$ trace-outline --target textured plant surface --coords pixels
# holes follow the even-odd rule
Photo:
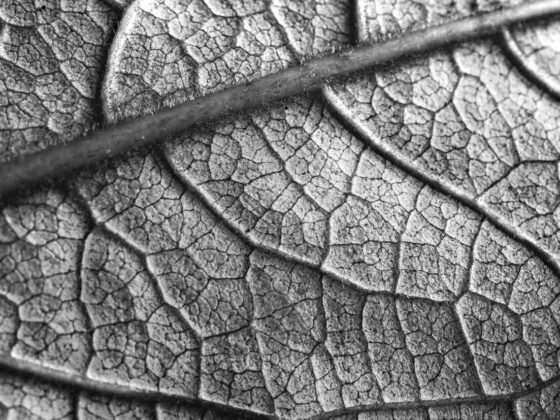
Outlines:
[[[134,152],[47,188],[5,201],[0,213],[0,415],[10,419],[198,419],[245,417],[383,419],[560,419],[560,96],[560,24],[551,19],[512,26],[498,36],[458,45],[361,73],[309,94],[197,128],[149,152]],[[513,6],[521,1],[459,0],[134,0],[0,0],[0,161],[67,141],[103,123],[136,117],[269,74],[345,46],[397,37],[413,30]]]

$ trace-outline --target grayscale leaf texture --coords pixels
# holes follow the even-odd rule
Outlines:
[[[366,71],[325,86],[322,90],[198,127],[150,151],[132,152],[56,184],[5,201],[0,215],[0,416],[11,419],[207,419],[234,418],[445,419],[554,419],[560,417],[560,102],[560,19],[518,24],[497,36],[456,45]],[[377,42],[453,20],[513,6],[521,1],[337,0],[233,0],[37,1],[5,0],[0,3],[0,160],[65,142],[97,126],[144,115],[287,68],[331,51],[364,42]]]

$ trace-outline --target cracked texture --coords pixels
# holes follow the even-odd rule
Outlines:
[[[0,377],[0,414],[7,419],[40,420],[116,420],[120,419],[139,420],[219,420],[243,418],[231,413],[227,414],[221,410],[210,409],[194,404],[179,404],[172,402],[161,402],[157,403],[141,402],[132,397],[114,397],[62,387],[49,382],[44,382],[7,372],[1,372]]]
[[[554,19],[550,18],[528,26],[518,26],[507,32],[505,38],[505,44],[514,58],[520,61],[528,76],[544,87],[551,90],[557,97],[560,92],[559,73],[560,52],[558,38],[560,31],[560,24]]]
[[[117,16],[100,1],[66,2],[51,1],[41,2],[8,0],[0,3],[0,161],[70,140],[94,126],[100,119],[97,97],[107,51]],[[56,366],[68,373],[81,373],[86,369],[91,349],[88,318],[80,298],[80,265],[84,240],[90,227],[90,220],[74,197],[56,187],[41,189],[9,204],[2,203],[0,219],[0,346],[3,354],[10,353],[19,358],[48,366]],[[25,399],[12,401],[16,419],[44,415],[62,418],[66,413]]]
[[[80,281],[79,262],[81,258],[83,243],[89,225],[87,217],[75,200],[56,191],[47,190],[25,198],[21,203],[4,208],[0,218],[2,227],[0,267],[0,288],[2,311],[3,352],[10,352],[21,359],[40,361],[48,365],[59,366],[69,372],[82,372],[86,365],[90,348],[88,336],[88,320],[80,299]]]
[[[375,145],[379,145],[396,157],[433,180],[477,203],[480,207],[519,230],[556,259],[560,255],[557,164],[560,135],[560,108],[555,97],[536,87],[532,80],[526,79],[495,41],[476,41],[409,60],[399,66],[350,78],[328,90],[327,97],[345,120]],[[459,18],[468,14],[511,5],[517,2],[417,2],[412,0],[392,2],[364,0],[357,2],[359,35],[361,42],[397,36],[412,30]],[[512,32],[528,57],[518,58],[524,63],[541,60],[554,67],[558,24],[550,20],[548,24],[526,25]]]
[[[558,378],[560,374],[560,280],[539,246],[553,253],[557,197],[555,101],[520,76],[497,46],[485,40],[405,63],[328,88],[325,95],[303,96],[193,130],[152,153],[132,153],[83,174],[66,188],[43,191],[4,207],[0,219],[0,352],[32,366],[48,367],[52,372],[76,374],[88,381],[90,391],[69,390],[7,372],[0,373],[0,413],[25,418],[145,419],[230,418],[238,414],[300,418],[347,413],[344,418],[373,419],[531,418],[557,415]],[[105,118],[111,122],[143,114],[270,73],[351,42],[354,16],[362,38],[379,39],[496,7],[496,2],[448,3],[358,1],[358,14],[345,1],[287,2],[136,0],[126,10],[112,48],[103,91]],[[515,235],[487,215],[498,214],[532,236],[537,226],[547,226],[548,240],[538,237],[538,246]],[[431,181],[436,175],[457,188],[458,194]],[[379,142],[399,148],[399,153],[379,153]],[[485,204],[484,211],[463,198],[464,194]],[[420,177],[408,165],[416,165],[426,176]]]
[[[400,293],[396,277],[393,290],[364,290],[349,279],[333,278],[325,268],[288,260],[277,250],[263,251],[248,241],[248,235],[237,235],[212,209],[178,181],[159,156],[137,156],[107,164],[80,182],[77,190],[88,204],[98,226],[85,238],[80,277],[82,312],[89,318],[91,349],[83,348],[88,363],[82,372],[94,381],[138,388],[167,395],[188,396],[263,413],[274,413],[284,417],[305,417],[356,406],[377,407],[389,402],[444,401],[465,397],[480,398],[527,390],[557,375],[551,351],[558,351],[557,340],[547,338],[545,325],[535,325],[532,310],[550,310],[549,334],[555,330],[557,279],[539,259],[487,222],[481,223],[456,204],[423,186],[415,210],[437,223],[439,210],[448,211],[449,221],[463,211],[462,226],[479,231],[467,248],[473,252],[471,274],[453,291],[441,284],[442,299],[429,298],[421,285]],[[475,273],[496,284],[509,282],[510,310],[504,312],[498,293],[475,289]],[[169,196],[168,203],[149,212],[135,210],[149,207],[154,197]],[[492,268],[492,261],[511,267],[518,276],[501,278],[501,271]],[[154,243],[152,238],[166,238],[170,230],[165,218],[179,213],[172,231],[176,236]],[[476,253],[477,248],[493,248],[502,255],[488,262],[487,253]],[[529,335],[521,334],[520,323],[534,324]],[[496,363],[504,366],[504,375],[496,375]],[[533,289],[537,291],[530,301],[522,297]],[[479,332],[486,322],[491,328],[481,336]],[[115,208],[116,197],[129,197]],[[151,183],[138,181],[147,178],[150,174]],[[439,254],[433,246],[427,252]]]
[[[6,161],[20,154],[32,152],[73,139],[92,127],[99,119],[97,97],[109,44],[117,16],[100,0],[35,2],[31,0],[3,0],[0,5],[0,161]]]

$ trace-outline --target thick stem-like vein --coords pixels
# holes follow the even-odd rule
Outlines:
[[[271,415],[261,414],[245,409],[238,408],[181,394],[166,393],[151,389],[144,389],[91,379],[87,375],[73,374],[43,366],[37,363],[31,363],[6,355],[0,355],[0,372],[10,372],[17,375],[29,376],[35,380],[43,381],[67,389],[73,393],[83,391],[90,392],[94,394],[103,395],[120,398],[127,400],[134,400],[155,403],[163,402],[173,404],[185,404],[202,407],[240,418],[269,419],[276,418]]]
[[[408,34],[401,37],[373,45],[363,46],[310,60],[298,66],[258,79],[247,84],[234,87],[193,100],[177,106],[94,132],[82,138],[63,145],[51,147],[37,153],[18,157],[13,161],[0,166],[0,196],[54,177],[59,177],[75,170],[121,154],[126,151],[170,138],[197,124],[216,119],[225,115],[259,107],[271,102],[318,89],[326,82],[365,69],[454,43],[498,32],[504,27],[521,21],[560,13],[560,2],[556,0],[538,0],[520,6],[472,17]]]
[[[277,415],[269,415],[256,413],[249,410],[232,407],[222,404],[178,394],[163,393],[156,390],[147,390],[94,380],[85,375],[71,374],[37,364],[25,361],[6,355],[0,355],[0,371],[12,372],[16,374],[30,375],[37,380],[42,380],[74,391],[87,391],[102,395],[107,395],[127,399],[135,399],[155,403],[160,402],[193,404],[244,418],[265,419],[278,419]],[[472,397],[448,398],[437,400],[416,401],[378,404],[370,406],[359,406],[327,412],[310,418],[310,420],[314,420],[334,418],[342,414],[349,415],[363,412],[393,409],[397,410],[406,409],[436,407],[463,404],[497,403],[514,401],[554,385],[560,382],[560,377],[558,376],[529,389],[506,394],[492,395],[484,395]]]

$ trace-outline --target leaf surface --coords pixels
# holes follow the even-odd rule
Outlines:
[[[0,5],[0,91],[2,98],[0,105],[0,161],[5,161],[20,154],[37,151],[51,145],[62,143],[76,137],[92,127],[98,120],[97,97],[111,35],[117,16],[100,0],[69,2],[48,1],[39,6],[30,0],[4,0]]]
[[[560,54],[559,45],[557,37],[559,32],[558,22],[554,19],[547,19],[536,24],[509,29],[504,32],[504,45],[507,51],[526,76],[558,98],[560,94],[560,85],[558,82],[558,63],[560,59]]]
[[[488,40],[465,44],[447,51],[441,51],[411,60],[401,66],[348,79],[328,90],[327,98],[347,122],[366,137],[368,141],[425,175],[433,182],[441,183],[450,194],[463,196],[490,216],[501,220],[554,258],[558,259],[558,185],[557,164],[560,108],[556,99],[524,77],[496,42]],[[468,5],[458,2],[454,7],[405,1],[392,8],[381,2],[365,0],[357,4],[360,17],[360,41],[379,39],[460,16]],[[526,58],[518,57],[524,63],[532,63],[541,56],[553,59],[554,51],[550,38],[558,32],[555,24],[549,22],[545,28],[542,23],[514,31],[514,37],[524,44]],[[555,78],[547,69],[536,70],[537,65],[527,64],[535,67],[535,72],[546,79]],[[531,57],[529,45],[540,53]],[[487,3],[481,2],[479,9],[484,10]],[[532,31],[541,35],[528,36]],[[443,12],[451,7],[452,13]]]
[[[485,41],[397,64],[325,89],[325,95],[307,95],[197,129],[151,153],[134,153],[107,163],[71,182],[68,191],[44,191],[4,207],[1,220],[0,329],[6,360],[18,360],[41,376],[83,381],[83,391],[52,386],[52,381],[34,382],[13,372],[0,374],[0,402],[10,415],[67,418],[215,418],[231,407],[233,415],[294,417],[347,415],[351,418],[498,418],[554,416],[558,411],[560,284],[556,267],[546,257],[552,248],[525,225],[474,194],[489,182],[488,191],[509,192],[502,182],[513,182],[502,168],[530,168],[520,181],[548,183],[539,170],[555,160],[553,117],[549,120],[525,102],[504,98],[510,112],[519,111],[527,125],[547,133],[536,148],[540,161],[523,161],[501,104],[483,89],[485,75],[462,74],[456,61],[493,76],[497,85],[503,70],[520,93],[551,114],[558,107],[551,98],[520,76],[497,46]],[[354,40],[354,31],[361,36],[395,37],[415,24],[424,26],[475,12],[462,4],[435,7],[404,1],[390,7],[374,1],[353,5],[327,0],[308,2],[137,1],[128,6],[112,46],[103,92],[105,119],[112,121],[143,114],[276,71]],[[428,157],[433,143],[449,145],[450,139],[467,141],[461,148],[489,159],[480,166],[471,165],[467,154],[453,160],[451,149],[440,153],[447,160],[440,172],[411,158],[415,145],[424,141]],[[553,207],[556,200],[532,185],[508,199],[510,206]],[[466,115],[437,115],[439,106],[457,109],[462,94]],[[454,178],[448,174],[473,166],[481,171]],[[117,392],[113,398],[103,396],[103,386]],[[513,234],[519,229],[535,241]],[[466,106],[473,97],[478,107]]]

